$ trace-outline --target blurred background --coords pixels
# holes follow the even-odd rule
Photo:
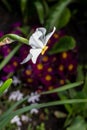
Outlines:
[[[59,94],[51,94],[48,96],[42,96],[40,99],[36,100],[36,103],[41,103],[58,100],[78,98],[83,98],[81,99],[87,98],[87,49],[87,2],[86,0],[80,1],[82,0],[14,0],[0,0],[0,38],[6,34],[11,33],[19,35],[24,37],[28,39],[35,30],[36,28],[40,27],[44,27],[47,29],[47,33],[51,31],[55,25],[56,31],[48,42],[49,48],[43,56],[41,54],[39,57],[36,64],[33,64],[31,60],[25,64],[21,65],[20,63],[27,55],[29,53],[30,47],[24,44],[19,46],[19,42],[13,42],[13,44],[5,45],[0,47],[0,87],[7,79],[12,78],[13,82],[10,88],[3,95],[0,100],[0,115],[11,107],[13,103],[17,102],[25,96],[30,95],[35,95],[35,93],[38,93],[51,90],[55,88],[58,88],[69,83],[73,83],[77,81],[83,81],[85,82],[76,89],[72,89],[63,93]],[[83,104],[79,105],[74,104],[70,105],[61,105],[57,107],[45,108],[32,112],[28,112],[18,117],[16,117],[15,121],[11,121],[7,124],[3,130],[59,130],[87,130],[87,105],[85,102],[83,109]],[[18,107],[22,108],[27,105],[31,104],[28,100]]]

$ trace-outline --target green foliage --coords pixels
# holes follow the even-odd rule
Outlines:
[[[79,116],[75,117],[76,118],[72,121],[72,125],[65,130],[87,130],[87,124],[83,117]]]
[[[48,19],[46,21],[46,27],[48,28],[52,28],[50,27],[56,26],[57,28],[58,29],[59,29],[65,26],[68,22],[70,18],[70,10],[66,8],[68,4],[69,4],[73,1],[71,0],[65,0],[61,1],[55,4],[57,5],[53,6],[49,13]]]
[[[2,83],[4,84],[0,86],[0,96],[2,96],[6,89],[8,89],[12,83],[12,79],[9,79],[4,82],[6,83]]]
[[[37,1],[34,3],[37,10],[38,16],[41,24],[45,23],[44,22],[44,8],[41,2]]]
[[[76,43],[73,37],[69,36],[65,36],[61,38],[60,39],[57,43],[55,43],[53,47],[49,52],[49,54],[54,54],[66,51],[71,50],[75,47],[76,44],[74,43]]]
[[[49,94],[57,92],[61,92],[67,90],[78,86],[84,83],[82,82],[84,81],[80,81],[80,82],[71,83],[58,88],[44,92],[41,93],[41,95],[45,94]]]
[[[8,34],[4,35],[4,36],[0,38],[0,43],[1,45],[4,44],[9,44],[15,41],[17,41],[24,44],[24,43],[28,45],[28,39],[22,37],[15,34]],[[21,46],[21,44],[18,44],[9,54],[0,64],[0,70],[7,64],[14,55],[18,50]],[[9,41],[4,41],[7,40]],[[8,40],[8,38],[9,38],[9,39]],[[6,43],[6,42],[7,42],[8,43]]]
[[[71,16],[71,13],[69,9],[67,8],[65,8],[63,12],[58,21],[57,25],[56,25],[58,29],[60,29],[66,26],[70,20]]]
[[[64,105],[66,110],[68,113],[68,115],[65,124],[67,130],[86,130],[87,128],[87,121],[86,123],[87,115],[87,71],[84,75],[83,69],[85,68],[85,71],[87,68],[83,67],[85,66],[79,65],[77,71],[78,71],[77,80],[82,82],[71,83],[73,84],[68,84],[60,88],[59,88],[45,92],[43,92],[39,95],[51,94],[54,93],[58,93],[58,95],[60,98],[60,100],[51,102],[38,104],[34,104],[29,106],[25,106],[24,108],[19,108],[19,105],[26,101],[29,98],[27,97],[15,103],[13,106],[0,116],[0,129],[2,130],[9,122],[15,115],[19,115],[23,113],[27,112],[33,108],[40,108],[52,106],[57,105]],[[71,0],[61,0],[58,2],[57,0],[54,5],[49,6],[51,1],[48,2],[43,0],[42,1],[38,0],[34,1],[22,0],[19,1],[15,1],[15,2],[19,2],[20,8],[22,15],[24,23],[28,23],[28,19],[31,18],[33,22],[34,20],[34,16],[38,16],[38,18],[40,22],[40,24],[45,26],[49,29],[50,29],[54,26],[56,26],[58,30],[66,26],[69,21],[71,17],[71,13],[69,7],[68,9],[68,5],[73,1]],[[73,49],[75,46],[75,41],[73,37],[68,36],[64,36],[64,37],[60,39],[58,43],[57,43],[53,46],[52,50],[49,51],[49,54],[54,54]],[[22,37],[12,34],[8,35],[3,36],[5,37],[0,38],[0,42],[4,41],[5,38],[8,37],[14,41],[16,40],[20,42],[24,43],[28,45],[28,40]],[[18,50],[19,49],[21,45],[17,45],[13,50],[6,58],[6,59],[1,62],[0,65],[0,70],[4,67]],[[0,88],[0,96],[2,96],[2,95],[7,88],[11,85],[12,81],[12,79],[8,79]],[[5,4],[9,11],[13,10],[12,9],[12,8],[8,1],[4,0],[3,0],[4,6]],[[36,127],[37,130],[45,130],[45,127],[43,123]],[[82,90],[77,91],[73,88],[78,86],[83,88],[80,89]],[[27,35],[26,30],[27,29],[23,28],[20,30],[26,35]],[[31,126],[29,128],[30,130],[32,129]],[[35,8],[36,10],[38,12],[35,12]],[[19,14],[20,16],[20,12],[18,12]],[[84,80],[84,84],[83,82]]]
[[[64,125],[67,129],[68,130],[85,130],[87,129],[87,125],[85,124],[87,124],[86,120],[87,116],[86,112],[87,110],[87,103],[83,103],[79,104],[66,104],[64,105],[66,110],[67,110],[68,114],[67,118],[65,122],[65,125]],[[78,67],[77,72],[78,73],[77,76],[77,81],[83,80],[85,82],[81,85],[80,86],[79,91],[75,90],[73,87],[71,90],[70,88],[68,92],[66,91],[58,94],[61,100],[65,100],[72,99],[70,100],[74,99],[72,100],[77,99],[87,99],[87,75],[86,66],[80,64]]]
[[[69,104],[83,103],[87,102],[87,99],[74,99],[68,100],[70,99],[66,100],[54,101],[46,103],[37,104],[33,104],[28,106],[23,107],[25,108],[20,108],[14,111],[14,109],[20,105],[22,103],[27,100],[28,97],[25,97],[25,98],[21,100],[16,103],[8,110],[2,115],[0,117],[0,128],[3,129],[15,115],[19,115],[23,113],[27,112],[32,109],[35,108],[40,108],[52,106],[56,105]],[[60,92],[64,91],[73,87],[75,87],[81,84],[82,84],[82,82],[78,82],[78,83],[71,84],[67,86],[66,85],[64,89],[64,87],[61,89],[56,89],[49,92],[46,92],[45,94],[45,92],[40,95],[47,94],[48,94],[56,92]]]
[[[10,11],[12,10],[10,3],[6,0],[4,0],[2,1],[6,8]]]
[[[36,130],[45,130],[45,124],[43,123],[39,124],[41,125],[37,125]]]
[[[22,14],[24,15],[26,8],[27,4],[27,0],[20,0],[20,6]]]

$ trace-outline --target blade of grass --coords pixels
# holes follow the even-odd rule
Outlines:
[[[80,81],[80,82],[71,83],[58,88],[51,90],[50,91],[42,92],[41,95],[54,93],[59,92],[60,92],[73,88],[78,86],[84,83],[82,82],[84,81]]]
[[[21,45],[17,45],[10,53],[0,64],[0,70],[6,65],[16,52],[17,52]]]
[[[57,101],[55,101],[46,103],[38,104],[33,104],[29,106],[27,106],[23,108],[19,109],[14,112],[10,114],[8,115],[10,116],[8,116],[3,120],[0,122],[0,127],[1,129],[5,127],[7,124],[14,116],[19,115],[28,111],[34,108],[40,109],[38,108],[40,108],[53,106],[67,104],[81,103],[87,103],[87,99],[73,99],[69,100]]]
[[[7,117],[7,115],[8,117],[10,113],[11,114],[16,107],[28,99],[28,96],[26,97],[21,100],[17,102],[10,108],[2,115],[0,115],[0,121],[1,121]]]

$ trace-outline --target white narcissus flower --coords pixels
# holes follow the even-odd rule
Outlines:
[[[41,28],[37,28],[36,30],[31,36],[29,40],[29,45],[33,48],[31,49],[30,50],[30,51],[26,58],[20,63],[23,64],[27,62],[31,59],[34,64],[35,64],[37,59],[41,52],[42,56],[48,48],[47,43],[51,36],[52,36],[56,29],[54,26],[53,31],[45,36],[46,32],[46,29],[42,27]]]

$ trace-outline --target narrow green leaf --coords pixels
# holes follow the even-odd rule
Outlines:
[[[44,16],[46,19],[47,14],[48,16],[49,11],[49,7],[47,1],[42,0],[44,1],[42,1],[44,8]]]
[[[42,91],[41,95],[46,94],[56,93],[64,91],[78,86],[84,83],[82,82],[84,81],[80,81],[80,82],[71,83],[63,86],[49,91],[43,92]]]
[[[38,16],[41,24],[45,23],[44,22],[44,8],[42,2],[38,1],[37,1],[34,3],[37,10]]]
[[[83,80],[84,82],[84,77],[85,79],[83,71],[83,66],[79,64],[77,67],[77,74],[76,81],[77,81]]]
[[[76,43],[73,37],[69,36],[65,36],[63,37],[58,41],[60,42],[55,43],[53,47],[49,52],[49,54],[54,54],[66,51],[71,50],[75,47]]]
[[[71,100],[57,101],[50,102],[46,103],[38,104],[33,104],[29,106],[27,106],[23,108],[17,110],[10,114],[8,115],[10,116],[8,116],[3,120],[0,122],[0,127],[1,129],[5,127],[8,123],[14,116],[19,115],[23,113],[27,112],[32,109],[35,108],[39,109],[40,108],[54,106],[58,105],[69,104],[82,103],[87,103],[87,99],[71,99]]]
[[[87,75],[86,73],[85,80],[83,90],[83,92],[87,94]]]
[[[11,4],[6,0],[2,0],[3,4],[5,5],[9,12],[10,11],[11,13],[12,9]]]
[[[13,106],[9,108],[6,112],[1,115],[0,116],[0,122],[4,119],[10,115],[8,114],[11,114],[16,107],[28,99],[28,96],[24,98],[12,105]]]
[[[20,3],[21,11],[24,16],[25,8],[26,10],[27,1],[28,0],[21,0]]]
[[[16,46],[10,53],[0,64],[0,70],[7,64],[16,52],[17,52],[21,45],[20,44]]]
[[[9,88],[12,83],[12,79],[9,79],[4,82],[6,83],[2,83],[4,84],[0,87],[0,97],[4,92],[5,90]]]

